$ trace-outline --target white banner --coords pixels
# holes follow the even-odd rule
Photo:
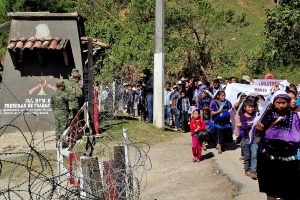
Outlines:
[[[226,99],[228,99],[233,105],[237,100],[237,95],[241,92],[247,93],[251,93],[263,95],[268,95],[271,91],[272,87],[271,86],[267,86],[251,85],[245,84],[231,83],[233,84],[228,84],[225,90],[226,95]]]
[[[231,83],[233,84],[228,84],[225,90],[226,95],[226,99],[228,99],[233,105],[237,100],[237,96],[240,92],[247,93],[253,93],[257,95],[261,95],[265,96],[271,93],[273,86],[269,86],[251,85],[245,84]],[[279,88],[280,90],[284,90],[287,88],[285,87],[290,85],[288,81],[286,80],[284,80],[279,83]]]

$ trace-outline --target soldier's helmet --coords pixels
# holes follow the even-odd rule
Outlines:
[[[72,73],[78,73],[79,75],[79,70],[77,69],[72,69]]]
[[[72,72],[71,76],[74,78],[81,78],[81,77],[80,73],[74,72]]]
[[[65,84],[66,83],[62,80],[58,80],[56,83],[56,86],[64,86]]]

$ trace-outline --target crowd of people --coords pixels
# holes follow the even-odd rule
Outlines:
[[[182,79],[172,86],[171,82],[166,82],[165,87],[164,99],[165,115],[165,125],[177,131],[190,133],[192,137],[192,144],[193,162],[200,162],[202,151],[208,148],[215,148],[220,155],[226,149],[225,145],[237,143],[241,145],[241,155],[240,160],[244,161],[244,167],[245,175],[250,177],[255,180],[258,179],[260,191],[266,193],[269,199],[283,198],[284,199],[300,199],[300,195],[297,191],[297,183],[300,179],[300,122],[299,118],[300,114],[300,101],[298,89],[294,84],[290,84],[283,88],[277,84],[272,87],[270,94],[264,95],[242,91],[238,93],[236,102],[231,102],[226,99],[225,89],[230,83],[252,84],[250,76],[243,76],[240,81],[235,77],[224,79],[218,77],[210,83],[197,80]],[[145,116],[147,122],[151,122],[153,110],[153,77],[148,76],[146,85],[141,84],[134,87],[131,85],[126,85],[128,93],[132,97],[128,103],[128,113],[134,115],[134,108],[145,108],[136,113],[139,114],[144,111],[148,112]],[[266,74],[264,79],[274,79],[273,74]],[[144,102],[145,106],[138,106]]]
[[[260,191],[266,193],[269,200],[280,198],[287,200],[300,199],[300,194],[297,190],[300,176],[300,93],[295,84],[287,84],[283,85],[277,84],[273,85],[268,95],[244,91],[237,93],[235,102],[229,101],[226,97],[226,88],[235,83],[246,84],[252,84],[251,78],[244,75],[240,81],[235,77],[225,79],[218,77],[210,83],[197,80],[183,78],[173,85],[166,81],[164,93],[165,125],[177,132],[190,133],[192,140],[192,162],[201,162],[202,151],[208,148],[216,148],[217,153],[221,154],[226,149],[226,145],[238,144],[241,148],[241,155],[239,159],[243,161],[245,175],[258,180]],[[54,113],[56,128],[56,135],[57,141],[83,104],[82,86],[79,82],[81,77],[78,71],[74,69],[68,82],[58,81],[56,85],[57,89],[51,99],[51,107]],[[125,102],[127,114],[134,116],[141,116],[147,123],[151,123],[153,119],[153,77],[149,70],[145,70],[141,81],[137,84],[123,84],[122,98]],[[273,74],[266,74],[265,79],[274,79]]]

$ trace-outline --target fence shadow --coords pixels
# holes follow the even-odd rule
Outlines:
[[[176,132],[173,128],[169,127],[164,127],[164,131],[172,132]]]
[[[120,121],[118,122],[114,122],[107,124],[102,127],[99,128],[101,133],[105,132],[113,128],[113,127],[120,126],[121,126],[128,123],[129,122],[124,121]]]
[[[131,116],[116,116],[115,119],[118,120],[122,120],[135,121],[139,121],[139,119]]]

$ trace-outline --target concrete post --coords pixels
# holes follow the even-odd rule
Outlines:
[[[154,77],[153,110],[153,123],[155,127],[159,128],[163,128],[164,126],[164,0],[156,0],[155,15],[155,38],[154,71]]]

